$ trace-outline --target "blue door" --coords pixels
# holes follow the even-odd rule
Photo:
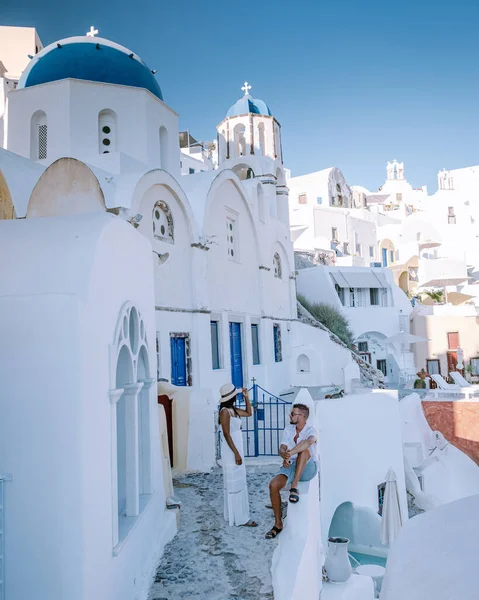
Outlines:
[[[243,376],[242,353],[241,330],[241,323],[235,323],[231,322],[229,325],[230,333],[230,343],[231,365],[232,382],[234,386],[240,390],[243,386]]]
[[[171,384],[178,386],[187,386],[186,360],[186,340],[182,337],[170,337],[171,353]]]
[[[388,259],[387,250],[388,249],[384,248],[382,250],[382,263],[383,267],[387,267],[388,263]]]

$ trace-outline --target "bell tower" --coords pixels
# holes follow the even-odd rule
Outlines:
[[[220,166],[224,161],[239,159],[246,156],[267,157],[274,161],[278,160],[282,163],[282,155],[280,125],[271,112],[268,106],[262,100],[253,98],[250,94],[251,86],[246,81],[241,89],[245,93],[229,110],[225,118],[217,127],[218,137],[218,158]]]

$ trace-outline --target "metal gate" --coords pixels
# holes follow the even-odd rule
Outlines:
[[[289,422],[289,415],[291,408],[291,403],[280,398],[263,389],[260,385],[254,384],[250,390],[254,415],[242,419],[243,444],[245,457],[270,456],[277,456],[279,449],[282,431]],[[221,430],[219,428],[218,441],[218,458],[220,455]],[[245,402],[241,399],[238,403],[238,408],[245,408]]]

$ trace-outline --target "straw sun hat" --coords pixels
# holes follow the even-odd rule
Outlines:
[[[232,383],[228,383],[221,386],[220,391],[220,404],[227,402],[233,398],[240,393]]]

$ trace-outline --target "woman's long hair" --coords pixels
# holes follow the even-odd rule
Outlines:
[[[221,403],[219,411],[218,420],[219,425],[220,423],[220,414],[222,409],[225,408],[230,409],[232,408],[237,417],[238,415],[239,417],[235,404],[237,398],[236,394],[234,397],[229,400],[225,402]]]

